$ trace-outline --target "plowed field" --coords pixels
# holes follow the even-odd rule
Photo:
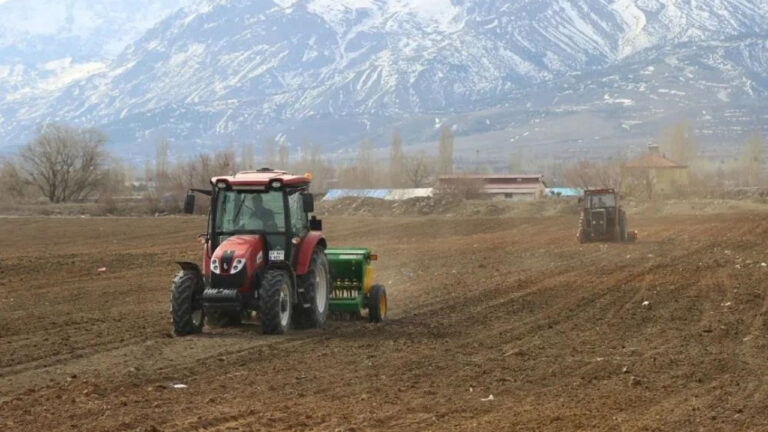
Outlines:
[[[630,220],[642,237],[636,244],[578,245],[574,217],[520,218],[373,218],[332,217],[325,220],[327,238],[333,246],[370,246],[378,252],[377,279],[389,287],[390,320],[381,326],[359,321],[333,321],[326,330],[298,331],[279,337],[262,336],[257,325],[211,329],[196,337],[172,338],[169,325],[169,289],[177,258],[197,261],[200,247],[195,238],[205,221],[198,218],[0,218],[0,429],[7,431],[224,431],[235,430],[362,431],[366,430],[461,431],[768,431],[768,234],[768,221],[760,212],[697,216],[669,216]]]

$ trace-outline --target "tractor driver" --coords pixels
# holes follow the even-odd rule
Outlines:
[[[263,205],[263,200],[261,194],[257,193],[252,193],[244,196],[243,209],[243,213],[240,218],[240,226],[246,229],[263,229],[269,231],[277,231],[278,227],[275,218],[274,212]]]
[[[605,208],[606,206],[606,204],[604,200],[603,201],[603,196],[600,196],[600,195],[596,197],[596,201],[594,198],[593,200],[592,207],[595,208]]]

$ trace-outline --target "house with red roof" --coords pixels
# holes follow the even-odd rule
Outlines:
[[[677,191],[688,186],[690,182],[688,166],[671,160],[661,153],[658,144],[649,145],[648,152],[644,155],[628,162],[623,165],[623,173],[626,181],[638,183],[642,183],[651,198],[654,194],[665,195]]]

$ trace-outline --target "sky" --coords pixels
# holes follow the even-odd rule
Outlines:
[[[8,0],[0,0],[0,47],[16,46],[31,52],[43,44],[60,43],[63,38],[83,39],[92,44],[95,40],[101,45],[99,54],[109,57],[117,55],[129,43],[134,40],[168,14],[197,0]],[[35,37],[55,37],[57,41],[39,41]]]

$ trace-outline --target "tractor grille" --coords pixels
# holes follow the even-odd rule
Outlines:
[[[601,209],[602,210],[595,210],[591,212],[591,228],[594,234],[604,234],[606,231],[606,220],[607,218],[606,211]]]
[[[229,274],[221,274],[211,273],[211,288],[235,289],[239,289],[243,287],[245,283],[246,273],[245,269],[243,269],[237,273],[233,275]]]
[[[332,291],[332,299],[346,299],[357,298],[361,292],[357,289],[341,288],[337,288]]]

